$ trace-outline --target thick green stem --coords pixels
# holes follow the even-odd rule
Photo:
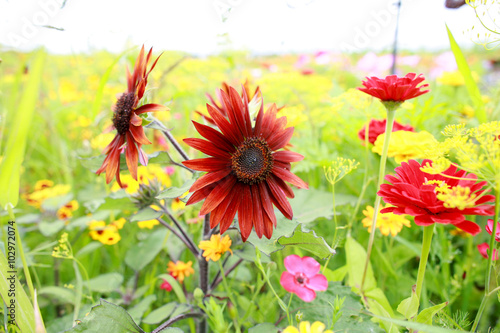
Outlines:
[[[229,298],[236,311],[235,311],[237,315],[233,318],[234,327],[235,327],[237,333],[241,332],[240,326],[238,322],[238,316],[239,318],[238,311],[238,307],[236,301],[236,300],[233,296],[232,290],[231,290],[227,281],[223,266],[221,260],[218,260],[218,262],[222,277],[223,281],[224,288],[226,289]]]
[[[420,299],[425,273],[427,263],[434,231],[434,224],[424,227],[424,232],[422,246],[422,250],[420,258],[416,286],[416,294],[419,301]]]
[[[490,291],[491,278],[493,266],[493,262],[495,245],[495,239],[500,211],[500,185],[498,185],[495,191],[495,213],[493,221],[493,227],[490,239],[489,249],[490,247],[488,262],[488,271],[485,280],[485,295],[484,295],[479,309],[474,321],[474,323],[471,329],[471,332],[475,332],[477,328],[482,315],[484,311],[487,300],[491,294]]]
[[[379,190],[385,176],[385,171],[390,138],[392,131],[395,113],[399,104],[391,108],[387,107],[387,116],[385,134],[384,141],[380,163],[378,180],[377,185],[377,191]],[[381,198],[377,194],[376,200],[374,206],[374,212],[372,224],[367,251],[367,255],[364,268],[360,292],[363,293],[363,290],[367,272],[369,263],[374,240],[376,228],[376,224]]]

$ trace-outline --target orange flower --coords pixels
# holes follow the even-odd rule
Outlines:
[[[141,146],[151,144],[145,135],[142,125],[142,119],[139,115],[149,112],[165,111],[169,110],[167,107],[159,104],[147,104],[137,107],[144,94],[147,83],[148,76],[157,63],[159,57],[154,61],[148,72],[147,68],[152,56],[152,48],[145,58],[144,47],[143,46],[138,57],[132,75],[127,69],[127,75],[128,87],[127,91],[120,96],[114,107],[114,111],[112,120],[114,128],[118,131],[109,145],[105,149],[103,153],[107,155],[101,167],[97,170],[96,174],[106,173],[106,182],[109,184],[115,175],[118,183],[122,186],[120,178],[120,156],[123,150],[125,151],[126,163],[132,177],[137,181],[137,165],[139,160],[143,165],[147,165],[147,155],[142,151]]]
[[[170,261],[168,265],[168,269],[169,273],[181,283],[183,283],[185,277],[190,276],[188,275],[194,274],[194,270],[192,267],[192,261],[189,261],[186,263],[179,261],[174,262]]]

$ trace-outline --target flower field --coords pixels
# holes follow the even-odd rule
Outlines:
[[[388,55],[319,53],[257,57],[244,52],[228,52],[203,59],[179,52],[133,47],[120,54],[101,52],[60,56],[40,50],[29,53],[3,52],[0,57],[0,192],[3,255],[0,259],[1,328],[4,332],[284,332],[288,333],[367,332],[491,332],[500,330],[500,270],[497,251],[500,238],[500,69],[494,52],[480,48],[462,52],[452,39],[450,51],[435,53],[403,53],[397,56],[397,76],[389,76],[390,66],[380,66]]]

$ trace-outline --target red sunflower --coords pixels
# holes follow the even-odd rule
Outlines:
[[[358,88],[359,90],[364,92],[383,101],[402,102],[422,95],[428,92],[430,90],[420,90],[429,86],[426,84],[416,86],[425,80],[421,73],[418,77],[415,73],[410,73],[403,77],[399,77],[396,75],[390,75],[383,79],[376,77],[366,77],[366,81],[361,81],[365,88]]]
[[[143,46],[136,61],[132,75],[127,68],[127,75],[128,87],[127,91],[120,96],[114,107],[113,119],[113,126],[117,131],[116,135],[109,145],[105,149],[103,153],[107,155],[102,165],[95,173],[99,176],[102,172],[106,172],[106,182],[110,183],[114,176],[121,187],[123,187],[120,178],[120,156],[124,149],[127,166],[133,178],[137,180],[137,166],[139,159],[142,165],[147,165],[147,155],[142,151],[141,146],[151,144],[145,135],[142,125],[142,118],[138,115],[149,112],[165,111],[169,108],[159,104],[147,104],[137,107],[144,94],[147,83],[148,76],[157,63],[159,57],[154,61],[148,72],[147,68],[152,58],[152,47],[146,57]]]
[[[466,220],[464,215],[494,215],[494,206],[486,204],[495,200],[494,196],[485,194],[483,188],[487,181],[477,182],[477,176],[472,173],[467,174],[465,170],[457,170],[456,166],[452,165],[441,174],[431,174],[421,171],[421,167],[427,164],[432,164],[431,160],[424,160],[421,165],[416,160],[411,160],[407,163],[403,162],[400,167],[395,168],[396,176],[387,175],[385,179],[392,184],[382,184],[378,194],[385,202],[395,206],[382,209],[381,213],[391,212],[400,215],[408,214],[415,217],[414,221],[417,225],[426,226],[436,223],[450,224],[474,236],[482,230],[476,223]]]
[[[247,94],[243,91],[243,98],[230,86],[228,93],[220,89],[219,93],[223,108],[227,113],[227,117],[214,106],[207,104],[208,111],[220,132],[208,126],[193,121],[197,130],[206,140],[194,138],[184,139],[184,143],[212,157],[186,161],[182,163],[191,169],[208,172],[192,185],[189,192],[194,192],[186,204],[193,204],[205,199],[200,212],[203,215],[211,212],[210,227],[220,226],[221,234],[228,229],[237,213],[242,238],[245,242],[254,227],[259,239],[263,235],[270,239],[276,223],[273,205],[277,207],[287,219],[292,219],[293,213],[287,198],[294,198],[293,190],[285,181],[301,188],[308,188],[307,184],[290,171],[290,163],[302,160],[303,156],[294,152],[278,150],[286,146],[293,134],[293,127],[286,128],[286,117],[276,118],[277,110],[274,104],[265,112],[261,106],[253,125],[249,113]]]

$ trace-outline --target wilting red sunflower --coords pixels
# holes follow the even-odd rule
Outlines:
[[[264,235],[269,239],[277,223],[272,204],[277,207],[287,219],[292,219],[293,213],[287,198],[294,198],[293,190],[285,181],[301,188],[308,188],[307,184],[290,171],[290,163],[302,160],[303,156],[294,152],[278,150],[286,146],[293,134],[293,127],[286,128],[286,117],[276,118],[277,110],[274,104],[265,112],[261,106],[253,125],[249,115],[248,100],[246,93],[242,97],[230,86],[228,94],[221,89],[219,93],[223,107],[227,113],[227,117],[212,105],[207,104],[208,111],[220,132],[208,126],[193,121],[197,130],[206,140],[194,138],[184,139],[184,143],[212,157],[184,161],[183,164],[191,169],[208,172],[191,186],[190,192],[194,192],[186,204],[190,205],[205,199],[200,212],[203,215],[211,212],[210,227],[220,226],[221,234],[228,229],[237,213],[242,238],[245,242],[254,227],[259,239]]]
[[[378,194],[385,202],[395,206],[382,209],[381,213],[391,212],[400,215],[407,214],[415,217],[414,221],[417,225],[426,226],[436,223],[450,224],[474,236],[482,230],[476,223],[466,220],[464,215],[494,215],[494,206],[486,204],[495,200],[495,196],[484,194],[483,187],[487,181],[477,182],[477,176],[472,173],[467,174],[465,170],[457,170],[456,166],[452,165],[441,174],[431,174],[421,171],[421,167],[433,162],[425,159],[420,165],[416,160],[411,160],[407,163],[403,162],[400,167],[395,168],[396,176],[387,175],[385,179],[392,184],[382,184]]]
[[[416,86],[426,79],[420,73],[417,77],[415,73],[410,73],[403,77],[399,77],[396,75],[387,76],[384,80],[377,77],[366,77],[366,81],[361,81],[365,88],[357,88],[360,90],[383,101],[402,102],[422,95],[428,92],[430,90],[420,90],[429,86],[426,84]]]
[[[132,75],[127,68],[127,75],[128,87],[127,91],[120,96],[114,107],[114,111],[112,120],[113,126],[117,131],[116,135],[109,145],[105,149],[103,153],[107,155],[102,165],[96,172],[97,176],[106,171],[106,182],[109,184],[115,175],[119,185],[123,187],[120,178],[120,155],[125,150],[126,163],[132,177],[137,181],[137,166],[139,159],[142,165],[147,165],[147,155],[142,151],[141,146],[151,144],[145,135],[142,125],[142,118],[138,115],[149,112],[165,111],[169,108],[159,104],[147,104],[137,107],[144,94],[147,83],[148,76],[157,63],[159,57],[154,61],[148,72],[147,68],[152,56],[152,47],[146,57],[143,46],[136,61]]]
[[[380,120],[372,119],[368,126],[368,135],[369,133],[368,142],[374,144],[379,135],[385,133],[387,119]],[[392,132],[404,130],[405,131],[409,131],[414,132],[414,128],[410,125],[404,125],[394,121]],[[364,142],[365,140],[366,126],[362,126],[364,127],[358,132],[358,137]]]

